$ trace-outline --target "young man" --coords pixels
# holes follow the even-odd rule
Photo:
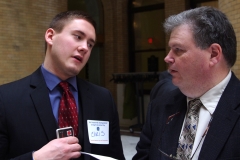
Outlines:
[[[48,160],[46,159],[58,160],[81,159],[95,159],[86,155],[82,155],[80,151],[108,156],[118,159],[124,159],[120,134],[118,115],[117,110],[110,92],[106,89],[77,78],[78,74],[86,64],[96,40],[95,23],[90,16],[85,13],[78,11],[68,11],[59,14],[53,19],[45,34],[45,38],[47,45],[46,55],[43,64],[32,74],[20,80],[0,86],[0,159]],[[56,129],[61,128],[64,119],[61,114],[68,114],[68,108],[62,113],[60,107],[62,104],[63,89],[59,86],[60,82],[66,83],[69,88],[66,92],[70,95],[71,103],[75,105],[72,107],[76,117],[74,126],[75,136],[66,137],[57,139],[56,133]],[[71,118],[69,123],[73,123]]]
[[[140,140],[136,147],[137,153],[132,160],[141,160],[145,159],[152,160],[175,159],[213,160],[218,159],[239,159],[240,155],[240,145],[239,140],[240,136],[240,82],[231,70],[236,60],[236,37],[232,26],[226,16],[220,11],[211,7],[201,7],[191,10],[185,11],[177,15],[170,16],[166,21],[164,25],[166,32],[171,34],[169,42],[170,50],[164,61],[169,65],[169,71],[172,76],[172,82],[179,88],[170,92],[161,99],[154,99],[151,103],[148,111],[147,120],[142,131]]]

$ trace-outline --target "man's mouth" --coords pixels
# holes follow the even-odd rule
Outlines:
[[[74,58],[81,62],[82,62],[82,60],[83,58],[79,56],[74,56]]]
[[[169,73],[172,74],[178,72],[175,70],[169,69]]]

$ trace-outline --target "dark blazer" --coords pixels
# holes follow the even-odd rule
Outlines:
[[[168,92],[173,90],[177,88],[172,82],[172,78],[171,74],[167,71],[164,71],[159,74],[159,80],[156,85],[155,85],[151,91],[150,96],[150,101],[156,98],[157,97],[161,97]]]
[[[52,112],[48,91],[46,84],[40,69],[39,67],[34,73],[20,80],[3,85],[0,88],[0,159],[3,160],[12,158],[18,160],[32,160],[32,151],[38,150],[50,141],[56,138],[56,130],[58,126]],[[79,93],[79,105],[81,109],[79,113],[79,140],[82,147],[82,151],[108,156],[119,159],[124,159],[124,158],[120,136],[119,122],[117,110],[110,92],[106,89],[95,85],[78,78],[77,82]],[[109,145],[97,144],[90,144],[88,136],[87,124],[87,120],[96,120],[109,121]],[[94,159],[87,155],[81,155],[82,159],[87,160]]]
[[[142,131],[139,141],[136,148],[138,153],[133,157],[133,160],[141,160],[145,159],[154,160],[163,160],[168,159],[157,149],[161,150],[169,155],[171,154],[175,155],[182,126],[187,108],[186,96],[181,93],[179,89],[171,91],[168,95],[160,99],[156,99],[152,101],[148,109],[147,119]],[[233,73],[232,76],[220,99],[215,111],[211,125],[203,143],[199,156],[199,160],[240,159],[240,87],[240,82]],[[173,115],[176,114],[172,119],[167,120],[169,116]]]

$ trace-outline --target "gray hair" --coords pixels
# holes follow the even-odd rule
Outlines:
[[[207,7],[205,6],[197,8],[188,10],[180,13],[176,15],[173,15],[166,19],[164,24],[165,32],[169,34],[178,26],[186,24],[192,29],[193,37],[195,41],[196,46],[202,49],[208,48],[211,44],[215,43],[219,44],[222,48],[223,55],[227,62],[229,67],[233,66],[236,60],[236,47],[237,43],[236,40],[236,36],[233,28],[226,15],[217,9],[212,7]]]

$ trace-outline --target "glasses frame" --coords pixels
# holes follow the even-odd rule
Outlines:
[[[213,114],[211,114],[211,118],[206,129],[205,130],[198,144],[196,149],[195,150],[193,154],[190,158],[190,160],[192,160],[192,159],[194,156],[200,145],[203,140],[203,139],[206,135],[209,129],[213,118]],[[174,154],[170,154],[170,155],[166,153],[160,149],[160,144],[162,140],[162,137],[161,137],[158,143],[158,144],[157,148],[159,152],[170,159],[175,160],[180,160],[182,159],[178,159],[175,155],[174,157]],[[166,125],[168,125],[176,115],[177,115],[181,112],[178,112],[172,115],[167,118]],[[162,136],[165,130],[165,127],[162,133]]]

